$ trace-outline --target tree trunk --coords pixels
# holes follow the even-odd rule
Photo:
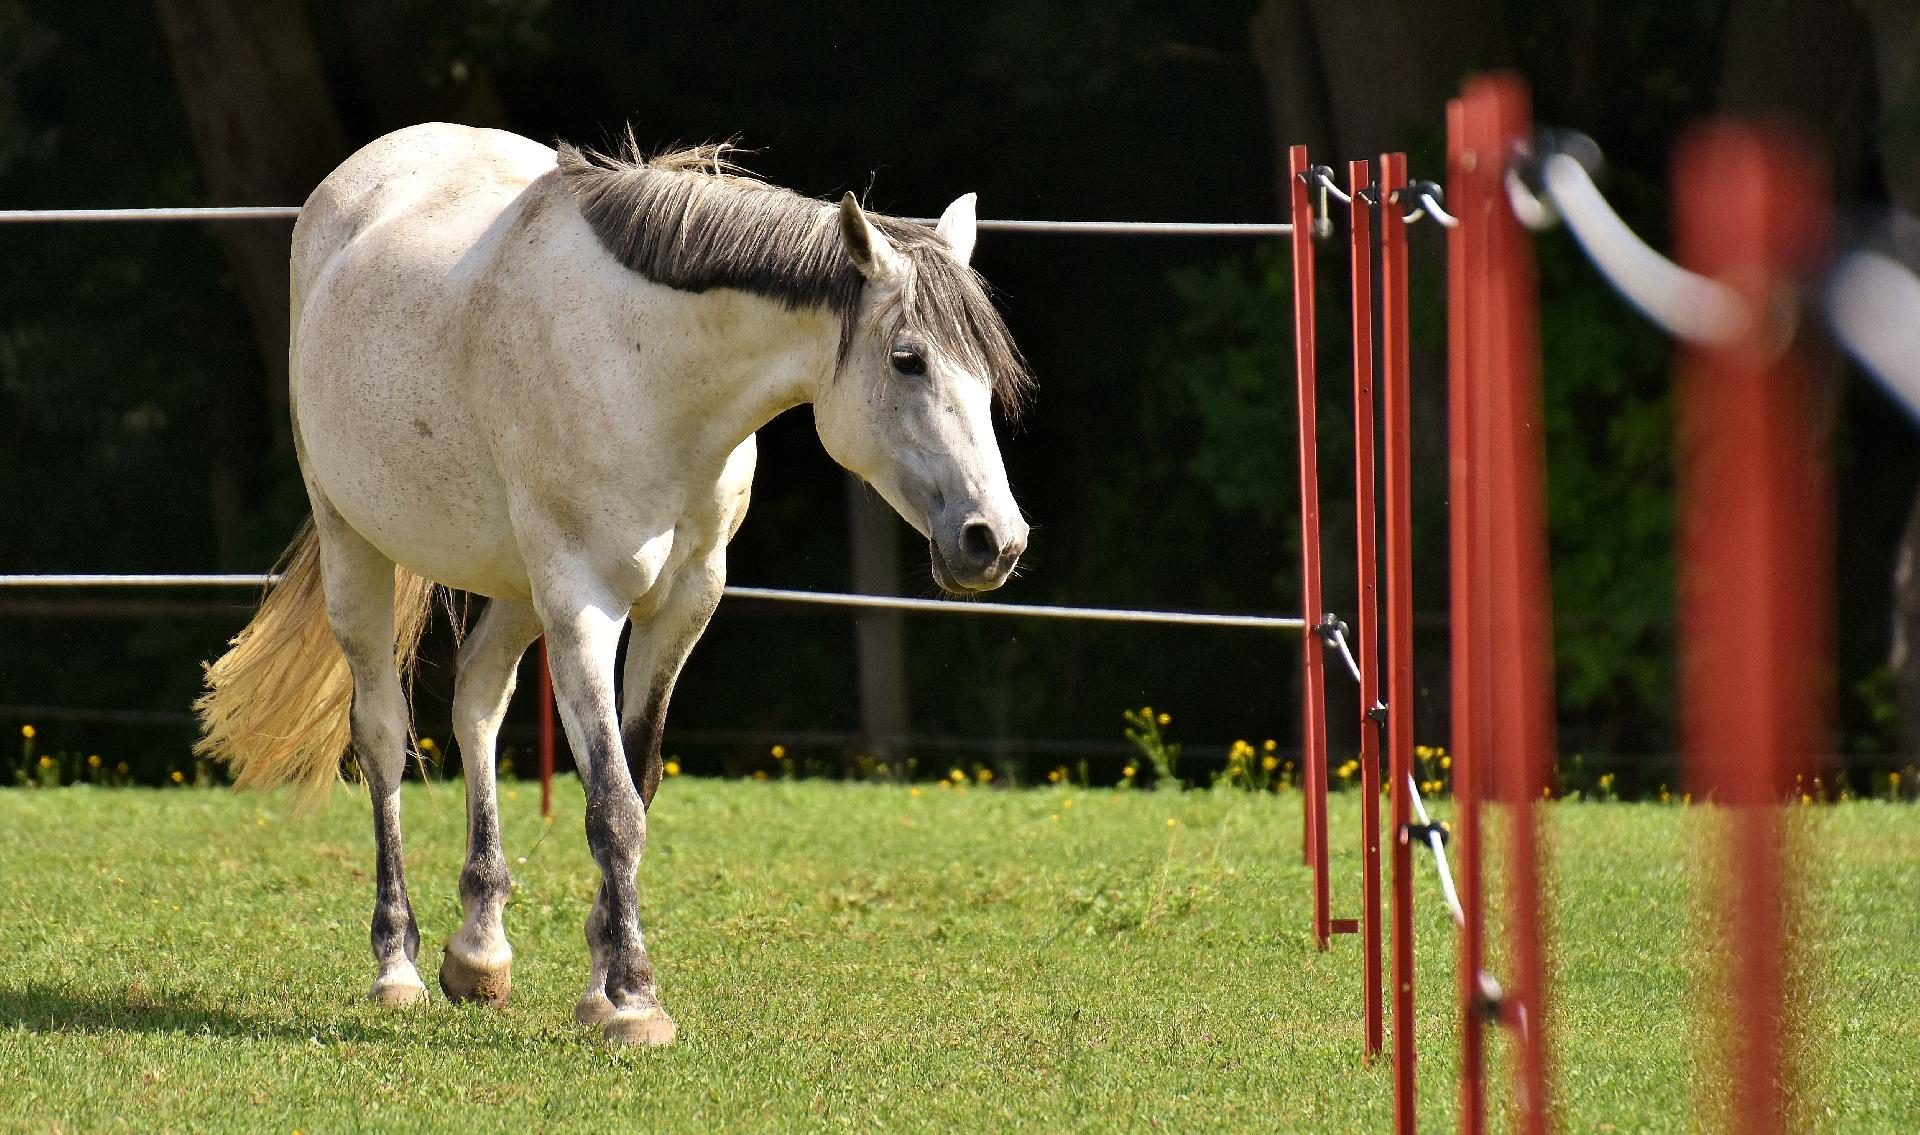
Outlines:
[[[1920,111],[1920,9],[1907,0],[1871,0],[1865,7],[1874,52],[1882,117],[1877,139],[1889,200],[1900,214],[1893,236],[1908,264],[1920,264],[1920,127],[1916,127],[1916,111]],[[1897,548],[1893,578],[1893,626],[1889,664],[1894,669],[1901,720],[1901,752],[1907,761],[1920,761],[1920,495],[1918,491]]]
[[[213,205],[297,205],[345,154],[345,144],[326,87],[301,0],[157,0],[157,11]],[[216,550],[223,567],[235,567],[249,452],[263,433],[282,455],[292,448],[287,408],[288,282],[289,224],[282,222],[247,221],[218,223],[213,227],[245,305],[263,366],[257,398],[238,391],[215,399],[209,492]],[[265,416],[264,430],[237,406]]]
[[[302,0],[157,0],[157,9],[169,46],[178,89],[186,110],[212,203],[219,205],[297,206],[345,155],[346,146],[326,85]],[[286,415],[286,359],[288,335],[288,230],[285,224],[263,222],[217,224],[214,230],[237,280],[266,370],[266,393],[278,446],[291,443]]]
[[[865,754],[888,763],[901,756],[910,722],[903,620],[901,611],[860,611],[855,617],[862,739]],[[847,489],[853,590],[859,594],[894,595],[899,594],[899,522],[890,509],[860,478],[847,474]]]

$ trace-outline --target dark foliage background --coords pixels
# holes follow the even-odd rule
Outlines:
[[[504,126],[538,139],[604,143],[628,125],[649,145],[738,136],[765,177],[814,195],[863,192],[882,210],[925,216],[972,189],[989,217],[1265,220],[1276,218],[1275,141],[1295,120],[1285,75],[1319,82],[1327,159],[1406,147],[1418,176],[1439,176],[1441,104],[1397,104],[1367,42],[1306,43],[1262,28],[1327,29],[1353,12],[1388,12],[1443,93],[1471,66],[1516,65],[1535,83],[1541,121],[1579,125],[1607,147],[1612,199],[1658,245],[1664,243],[1666,153],[1689,119],[1742,100],[1739,2],[1467,4],[1502,30],[1472,44],[1429,43],[1413,17],[1475,19],[1456,5],[1225,2],[637,5],[528,0],[377,4],[363,0],[271,0],[276,83],[299,84],[330,128],[290,135],[320,169],[386,129],[431,116]],[[1016,490],[1036,524],[1028,568],[1007,599],[1291,612],[1297,580],[1288,274],[1281,249],[1212,241],[991,235],[977,254],[1041,380],[1040,400],[1005,446]],[[271,563],[305,510],[234,250],[206,225],[6,225],[0,239],[0,571],[258,571]],[[1665,779],[1674,733],[1667,346],[1597,281],[1562,234],[1541,241],[1562,741],[1586,769],[1619,771],[1628,791]],[[906,625],[915,748],[929,770],[962,755],[1028,774],[1072,758],[1116,766],[1122,708],[1148,702],[1172,712],[1197,769],[1223,759],[1228,739],[1295,735],[1297,642],[1241,634],[921,617]],[[158,4],[0,1],[0,207],[166,205],[219,200],[187,107],[207,75],[172,58],[181,28],[235,19],[242,0],[159,0]],[[0,720],[38,725],[40,750],[100,751],[156,781],[183,763],[199,667],[246,618],[247,597],[230,593],[65,595],[0,594]],[[750,770],[779,738],[831,766],[859,749],[855,638],[846,615],[725,604],[676,694],[668,745],[691,770]],[[1894,672],[1887,668],[1892,564],[1919,472],[1911,426],[1870,386],[1835,369],[1833,429],[1840,477],[1840,747],[1863,773],[1900,763]],[[800,411],[765,430],[755,506],[731,556],[734,582],[841,590],[850,576],[845,488]],[[1438,235],[1416,229],[1418,588],[1422,743],[1446,739],[1443,346]],[[1343,256],[1322,253],[1321,433],[1331,605],[1351,611],[1351,485]],[[1914,128],[1863,90],[1852,119],[1829,121],[1843,200],[1884,199],[1883,164],[1863,139]],[[445,736],[449,649],[439,637],[418,697],[424,732]],[[1864,41],[1809,44],[1808,69],[1872,71]],[[932,591],[923,556],[901,527],[907,594]],[[236,124],[274,111],[249,94],[221,112]],[[1336,742],[1353,735],[1348,690],[1334,686]],[[525,750],[534,707],[522,696],[507,735]],[[1343,125],[1372,113],[1386,137]]]

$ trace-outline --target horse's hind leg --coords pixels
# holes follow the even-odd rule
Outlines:
[[[512,952],[502,926],[502,913],[510,888],[509,870],[501,847],[495,780],[496,739],[514,689],[518,664],[527,647],[540,634],[540,624],[530,602],[495,599],[490,601],[463,643],[459,656],[453,714],[466,785],[468,810],[468,840],[466,862],[460,877],[460,894],[465,914],[463,926],[448,941],[440,973],[441,990],[453,1001],[475,1000],[495,1005],[504,1004],[510,994]]]
[[[314,519],[321,538],[323,582],[330,622],[348,661],[353,680],[351,727],[353,750],[371,793],[376,847],[376,900],[371,922],[371,944],[379,970],[371,998],[384,1005],[399,1006],[425,1002],[428,994],[415,966],[419,937],[403,877],[400,788],[406,755],[407,709],[395,662],[395,565],[317,499]]]

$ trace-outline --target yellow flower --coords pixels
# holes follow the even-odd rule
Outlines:
[[[1169,817],[1165,822],[1165,826],[1169,828],[1173,828],[1177,826],[1178,822],[1176,818]]]
[[[184,775],[180,770],[175,770],[170,773],[170,778],[174,784],[184,784]]]
[[[29,740],[34,739],[37,734],[35,727],[29,723],[21,727],[21,734],[24,739]]]
[[[1268,739],[1263,742],[1262,748],[1265,752],[1272,753],[1277,749],[1277,742],[1272,739]]]
[[[1415,752],[1416,756],[1423,759],[1430,758],[1434,755],[1434,750],[1431,746],[1420,745],[1415,747]]]
[[[99,769],[102,765],[101,757],[97,754],[91,754],[88,758],[87,762],[90,768]]]
[[[1122,772],[1123,778],[1131,779],[1135,777],[1137,772],[1136,767],[1129,765],[1123,768]]]
[[[122,761],[116,764],[116,772],[123,774],[127,774],[130,770],[129,766],[127,762]]]
[[[1060,819],[1060,815],[1057,813],[1051,813],[1050,816],[1050,821],[1057,823]]]
[[[994,777],[993,769],[982,767],[977,770],[976,775],[978,782],[983,784],[991,782]]]
[[[1068,798],[1063,800],[1061,805],[1063,809],[1070,809],[1075,806],[1075,802],[1072,798]]]
[[[1159,725],[1164,726],[1169,725],[1171,721],[1171,716],[1167,713],[1163,712],[1158,715],[1156,719]]]
[[[41,756],[38,763],[41,768],[52,768],[55,762],[51,756]]]
[[[1275,756],[1269,755],[1262,758],[1261,765],[1264,771],[1271,772],[1278,766],[1278,760]]]
[[[677,760],[673,760],[669,759],[664,763],[663,770],[666,776],[671,777],[680,775],[681,771],[681,767]]]
[[[956,768],[952,768],[949,774],[949,780],[955,783],[960,783],[966,781],[966,776],[963,770]]]
[[[1064,774],[1064,770],[1060,768],[1056,768],[1048,773],[1048,780],[1052,783],[1059,783],[1063,778]]]
[[[913,798],[919,798],[922,794],[922,789],[916,786],[909,789],[909,796]]]
[[[1450,769],[1452,762],[1451,756],[1443,755],[1440,759],[1440,766],[1443,770]]]
[[[422,752],[429,753],[433,752],[437,748],[436,741],[430,736],[420,738],[419,747]]]
[[[776,744],[771,747],[770,752],[772,757],[777,760],[784,759],[787,754],[785,746],[780,744]]]
[[[759,781],[764,781],[768,779],[768,773],[764,770],[756,770],[752,775],[752,779]]]

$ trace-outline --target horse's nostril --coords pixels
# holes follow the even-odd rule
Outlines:
[[[960,544],[962,555],[968,565],[977,569],[984,569],[990,566],[1000,557],[1000,546],[991,526],[982,521],[973,521],[965,525],[962,532]]]

